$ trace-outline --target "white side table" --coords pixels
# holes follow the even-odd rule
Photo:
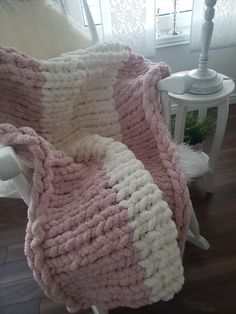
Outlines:
[[[223,76],[223,88],[218,92],[212,94],[206,95],[198,95],[187,93],[180,95],[169,93],[170,105],[177,105],[176,118],[175,123],[174,140],[178,143],[182,143],[184,138],[184,134],[186,115],[187,111],[198,111],[199,120],[203,120],[206,116],[208,108],[217,107],[217,115],[216,128],[212,144],[209,155],[209,166],[210,170],[209,173],[204,176],[204,181],[207,192],[213,193],[214,189],[214,172],[218,155],[223,141],[228,116],[229,104],[229,95],[233,92],[235,85],[232,79],[224,75],[218,74]]]

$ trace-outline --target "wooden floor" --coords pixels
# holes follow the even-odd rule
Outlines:
[[[200,222],[202,234],[209,240],[211,247],[209,251],[203,251],[189,244],[187,245],[184,260],[186,282],[182,291],[171,302],[162,302],[136,310],[126,309],[116,309],[110,312],[114,314],[127,313],[145,314],[150,313],[180,314],[205,313],[231,314],[236,313],[236,106],[231,106],[227,130],[217,167],[216,178],[216,192],[212,195],[207,195],[198,182],[191,187],[191,194],[195,209]],[[21,200],[0,199],[0,314],[60,314],[67,313],[63,307],[55,304],[45,298],[37,283],[33,280],[31,272],[27,265],[23,250],[23,245],[26,223],[26,207]]]

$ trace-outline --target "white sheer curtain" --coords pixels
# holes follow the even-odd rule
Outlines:
[[[236,0],[217,0],[215,7],[215,16],[213,20],[214,26],[213,34],[210,47],[211,49],[222,48],[228,47],[236,45]],[[204,20],[204,0],[194,0],[191,33],[191,51],[200,51],[201,35],[201,27]]]
[[[135,51],[144,55],[147,57],[153,57],[155,54],[155,0],[103,0],[100,1],[101,9],[102,23],[104,39],[108,41],[119,41],[128,45]]]

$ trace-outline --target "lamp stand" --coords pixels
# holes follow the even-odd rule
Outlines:
[[[209,57],[208,52],[212,36],[214,25],[212,21],[215,12],[214,5],[216,4],[216,0],[205,0],[206,9],[204,16],[205,20],[202,27],[202,38],[201,51],[199,61],[198,68],[190,71],[188,74],[194,81],[193,85],[189,93],[205,95],[209,94],[214,93],[222,89],[223,85],[223,79],[217,72],[213,70],[208,68],[208,61]]]

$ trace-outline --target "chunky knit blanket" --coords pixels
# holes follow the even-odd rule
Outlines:
[[[25,252],[36,279],[47,295],[58,302],[65,303],[71,313],[95,303],[105,309],[120,306],[137,307],[161,300],[168,300],[181,289],[183,282],[183,271],[181,259],[188,229],[191,204],[185,179],[179,165],[179,159],[162,118],[155,82],[171,74],[166,64],[155,64],[134,53],[124,45],[104,44],[87,49],[65,54],[47,61],[39,61],[8,48],[0,48],[0,144],[13,146],[23,164],[33,170],[33,181],[26,234]]]

